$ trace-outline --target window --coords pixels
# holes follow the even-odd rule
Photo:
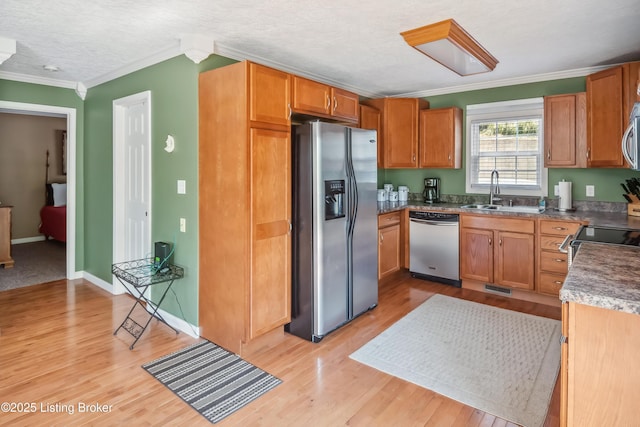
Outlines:
[[[543,165],[543,98],[520,100],[467,106],[467,156],[466,193],[489,193],[491,171],[498,170],[501,194],[543,196],[547,196],[547,170]]]

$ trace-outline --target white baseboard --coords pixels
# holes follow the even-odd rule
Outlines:
[[[185,320],[170,313],[162,309],[158,309],[158,313],[166,320],[168,324],[186,334],[195,338],[199,338],[200,331],[199,328],[189,323]],[[87,272],[83,271],[81,277],[88,281],[92,284],[114,295],[114,286],[111,284]],[[153,311],[150,303],[146,310]]]
[[[42,235],[38,236],[30,237],[15,239],[11,239],[11,244],[18,244],[31,243],[45,240],[45,237]]]
[[[81,277],[88,281],[92,284],[112,294],[113,294],[113,286],[112,284],[101,279],[85,271],[81,271]]]

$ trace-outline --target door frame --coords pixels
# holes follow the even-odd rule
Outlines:
[[[113,263],[128,261],[124,257],[126,244],[125,225],[126,200],[122,196],[127,193],[124,191],[125,183],[124,174],[126,157],[125,146],[125,114],[129,107],[141,103],[145,103],[145,114],[148,119],[145,124],[148,148],[147,153],[149,166],[147,179],[149,184],[148,189],[148,220],[147,224],[149,240],[147,244],[150,252],[151,248],[152,200],[152,165],[151,144],[152,140],[151,133],[151,91],[146,91],[113,100]],[[113,275],[112,279],[113,287],[113,294],[122,294],[127,290]]]
[[[71,280],[82,277],[76,270],[76,183],[77,179],[76,150],[76,120],[77,112],[75,108],[38,104],[4,101],[0,100],[0,111],[6,111],[11,113],[15,113],[42,116],[66,117],[67,125],[67,205],[66,228],[66,278]]]

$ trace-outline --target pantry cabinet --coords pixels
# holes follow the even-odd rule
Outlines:
[[[552,295],[557,297],[567,274],[568,268],[568,263],[567,254],[561,253],[558,249],[568,235],[575,234],[580,226],[581,222],[572,221],[540,219],[538,225],[538,277],[536,289],[538,293]]]
[[[381,129],[381,118],[380,111],[373,107],[365,105],[360,105],[360,118],[359,127],[363,129],[376,130],[378,140],[380,139]],[[383,148],[382,144],[378,143],[377,146],[377,167],[382,169],[383,165]]]
[[[243,354],[257,338],[276,333],[284,334],[283,325],[290,321],[291,251],[291,144],[289,111],[291,82],[289,74],[246,61],[202,73],[199,77],[199,255],[199,323],[201,336],[237,354]]]
[[[421,110],[419,118],[419,167],[424,168],[460,168],[462,163],[462,109],[455,107]]]
[[[586,167],[587,159],[587,133],[586,92],[581,93],[549,96],[544,97],[544,151],[545,155],[544,162],[545,167],[582,168]]]
[[[533,290],[535,285],[535,220],[525,219],[507,218],[485,215],[461,215],[460,243],[461,247],[461,278],[526,290]]]
[[[401,266],[401,212],[397,211],[379,215],[378,220],[378,242],[379,246],[378,251],[378,279],[380,280],[400,270]]]
[[[624,64],[589,75],[586,80],[588,124],[587,135],[587,161],[588,167],[626,167],[621,148],[621,141],[631,110],[636,99],[637,78],[640,66],[640,62],[633,62]]]
[[[365,105],[371,106],[381,111],[381,131],[378,137],[378,144],[382,146],[383,152],[383,168],[418,168],[419,132],[419,110],[428,108],[429,104],[426,100],[414,98],[383,98],[363,101]]]
[[[304,78],[297,76],[292,76],[292,111],[299,113],[313,115],[326,118],[337,119],[349,122],[357,123],[359,116],[359,96],[354,93]]]

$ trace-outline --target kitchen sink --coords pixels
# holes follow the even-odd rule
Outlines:
[[[535,214],[543,212],[536,206],[504,206],[500,205],[480,204],[470,204],[466,205],[462,205],[461,208],[470,209],[484,210],[505,212],[524,213],[530,213]]]

